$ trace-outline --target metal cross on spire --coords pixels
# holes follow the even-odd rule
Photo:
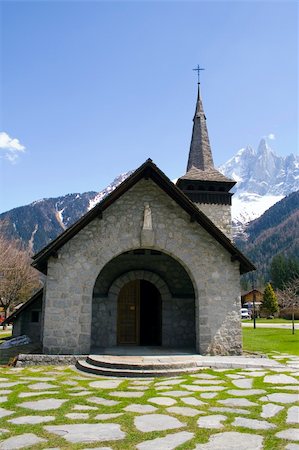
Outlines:
[[[197,67],[191,70],[197,71],[198,75],[198,84],[200,84],[200,71],[206,70],[203,68],[201,68],[198,64]]]

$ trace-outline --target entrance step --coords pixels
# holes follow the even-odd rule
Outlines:
[[[108,357],[96,355],[89,355],[86,360],[78,360],[76,364],[77,369],[89,373],[105,376],[128,377],[141,377],[176,376],[185,373],[190,373],[198,370],[198,362],[190,360],[186,361],[170,361],[164,362],[158,359],[154,362],[141,360],[137,362],[125,357]]]
[[[103,376],[126,377],[166,377],[175,376],[186,373],[192,373],[207,368],[236,369],[256,369],[260,368],[271,369],[282,369],[286,367],[277,362],[276,360],[258,357],[238,356],[217,356],[201,355],[191,351],[159,348],[122,348],[109,348],[103,349],[88,356],[78,356],[76,364],[77,369],[92,374]]]
[[[135,370],[139,371],[146,370],[163,370],[193,368],[197,366],[197,362],[192,360],[192,356],[190,359],[175,357],[177,358],[163,358],[165,359],[157,357],[151,358],[123,356],[89,355],[86,360],[87,363],[100,367],[111,368],[123,370]]]

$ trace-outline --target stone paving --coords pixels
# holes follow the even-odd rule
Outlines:
[[[196,373],[183,375],[173,378],[130,379],[118,378],[106,378],[88,375],[82,376],[72,367],[63,367],[0,368],[0,450],[28,449],[37,450],[93,449],[104,450],[184,450],[299,450],[299,373],[294,364],[299,358],[290,358],[284,367],[277,369],[203,369]]]

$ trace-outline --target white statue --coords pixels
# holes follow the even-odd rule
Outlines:
[[[151,211],[149,203],[145,203],[144,206],[144,217],[143,230],[152,230],[152,218]]]

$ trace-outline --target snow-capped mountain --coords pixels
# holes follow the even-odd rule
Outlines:
[[[236,155],[218,169],[227,176],[234,179],[237,183],[232,203],[232,211],[233,223],[237,232],[239,226],[242,230],[244,224],[260,216],[273,205],[289,194],[299,189],[299,157],[291,154],[286,157],[282,157],[275,154],[268,144],[265,139],[261,139],[257,151],[248,146],[239,150]]]
[[[109,194],[120,184],[129,176],[133,173],[133,170],[131,171],[120,174],[118,177],[116,177],[112,183],[108,185],[105,189],[98,193],[95,197],[91,199],[89,203],[88,210],[92,209],[95,205],[101,201]]]
[[[79,219],[113,190],[133,172],[128,172],[120,175],[113,180],[113,182],[100,192],[90,192],[70,194],[56,198],[41,199],[30,204],[21,207],[15,208],[0,215],[0,234],[9,239],[17,239],[30,249],[31,253],[35,253],[48,244],[66,229]]]

